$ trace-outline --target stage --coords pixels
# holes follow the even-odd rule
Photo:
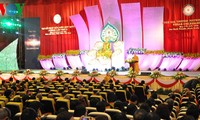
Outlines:
[[[198,75],[199,77],[200,72],[198,71],[193,72],[187,71],[161,71],[159,72],[163,75],[159,77],[155,79],[154,79],[150,77],[150,74],[154,72],[155,71],[140,71],[139,75],[134,78],[130,78],[127,76],[128,72],[129,71],[119,71],[115,76],[111,78],[114,81],[118,80],[123,84],[128,84],[134,81],[136,85],[137,84],[143,80],[154,90],[158,90],[159,88],[175,90],[176,89],[182,90],[183,88],[183,84],[192,79],[196,79]],[[10,77],[14,78],[14,80],[23,80],[27,79],[30,80],[34,77],[37,79],[43,78],[44,80],[49,81],[55,81],[58,79],[66,80],[65,79],[65,78],[69,78],[71,81],[75,82],[84,80],[84,79],[91,82],[93,81],[98,82],[102,82],[105,77],[107,72],[97,72],[101,74],[95,77],[92,77],[87,74],[82,74],[75,76],[74,76],[71,74],[75,71],[74,69],[68,70],[61,70],[65,73],[63,75],[59,76],[58,77],[55,73],[59,70],[47,70],[47,73],[49,74],[42,75],[40,74],[42,70],[38,70],[40,69],[36,70],[31,70],[32,74],[28,74],[28,75],[23,72],[27,70],[19,70],[19,73],[17,73],[14,75],[10,74],[10,72],[3,73],[0,75],[0,79],[8,81]],[[187,75],[187,77],[181,80],[177,80],[172,77],[173,76],[179,72],[181,72],[186,75]],[[79,70],[80,72],[82,71],[80,70]]]

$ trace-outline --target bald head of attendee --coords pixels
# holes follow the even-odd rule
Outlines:
[[[6,109],[7,108],[0,108],[0,120],[5,120],[9,117],[9,113],[8,112]]]

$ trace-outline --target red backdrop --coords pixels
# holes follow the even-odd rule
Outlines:
[[[62,20],[60,25],[68,26],[73,25],[69,18],[69,16],[80,13],[83,17],[87,23],[83,10],[85,6],[90,6],[99,4],[98,0],[50,0],[46,1],[42,0],[26,0],[25,5],[23,12],[23,17],[27,18],[28,17],[40,17],[40,21],[41,27],[52,27],[57,25],[53,21],[53,16],[58,13],[62,16]],[[184,20],[195,19],[200,19],[200,2],[197,0],[118,0],[120,5],[120,3],[141,2],[141,8],[145,7],[149,7],[164,6],[164,21]],[[164,47],[165,51],[172,52],[196,53],[200,53],[200,29],[194,30],[185,30],[171,31],[168,29],[172,27],[172,24],[164,24]],[[61,35],[45,36],[41,29],[41,55],[50,55],[56,53],[62,53],[68,50],[75,50],[79,49],[78,40],[77,34],[75,28],[71,29],[72,34],[68,35]],[[194,15],[188,17],[183,14],[183,9],[186,4],[192,4],[195,9]]]

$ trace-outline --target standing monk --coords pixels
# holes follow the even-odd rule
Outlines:
[[[134,62],[134,69],[133,67],[134,72],[139,73],[139,62],[138,64],[139,60],[139,59],[137,55],[135,53],[133,57],[134,58],[132,58]]]

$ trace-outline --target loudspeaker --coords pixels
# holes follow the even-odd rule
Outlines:
[[[150,72],[141,72],[141,74],[139,75],[144,76],[148,76],[152,73]]]

